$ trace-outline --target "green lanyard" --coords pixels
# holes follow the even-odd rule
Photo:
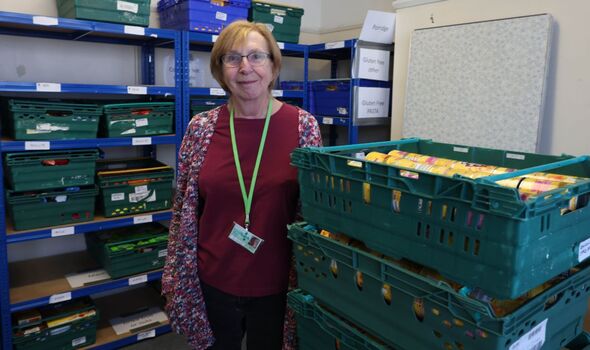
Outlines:
[[[249,192],[247,195],[240,163],[235,134],[234,121],[234,112],[233,107],[230,111],[230,130],[233,153],[239,182],[245,207],[245,227],[247,230],[250,223],[250,213],[254,189],[258,173],[266,138],[271,116],[272,108],[272,98],[270,98],[268,105],[266,118],[257,156],[250,186]]]

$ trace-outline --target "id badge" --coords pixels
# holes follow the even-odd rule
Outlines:
[[[253,254],[256,252],[259,247],[264,241],[263,239],[257,236],[245,228],[238,224],[234,222],[232,229],[228,237],[230,239],[244,248]]]

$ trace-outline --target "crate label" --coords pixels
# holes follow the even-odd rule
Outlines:
[[[522,154],[506,153],[506,158],[510,159],[521,160],[525,160],[525,155]]]
[[[134,188],[134,192],[137,194],[144,194],[148,192],[148,187],[147,185],[143,185],[141,186],[137,186]]]
[[[217,40],[218,38],[218,35],[213,35],[211,36],[211,40],[214,44]]]
[[[75,234],[75,229],[73,226],[71,227],[55,228],[51,230],[51,237],[57,237],[71,235]]]
[[[156,336],[156,332],[155,329],[150,330],[145,332],[138,333],[137,337],[137,341],[139,341],[150,338],[154,338]]]
[[[283,24],[284,22],[284,17],[276,15],[274,17],[274,22],[276,23]]]
[[[279,49],[283,50],[285,47],[285,43],[281,42],[277,42],[277,44],[279,48]]]
[[[389,117],[390,92],[389,88],[359,87],[358,86],[357,97],[357,118],[380,118]]]
[[[124,32],[125,34],[138,35],[144,36],[145,34],[145,28],[137,26],[133,26],[125,25],[124,28]]]
[[[125,200],[125,193],[112,193],[111,196],[111,201],[118,201]]]
[[[546,332],[546,327],[548,319],[546,319],[540,323],[528,332],[525,334],[509,347],[509,350],[540,350],[545,342]]]
[[[158,257],[161,258],[166,257],[167,255],[167,249],[163,249],[165,250],[160,250],[158,253]]]
[[[460,147],[454,146],[453,149],[453,151],[463,153],[467,153],[469,152],[469,148],[465,147]]]
[[[53,17],[39,16],[33,16],[32,20],[33,24],[40,25],[50,26],[54,26],[59,24],[58,18]]]
[[[139,5],[137,4],[124,1],[117,1],[117,10],[122,11],[131,12],[135,14],[137,14],[139,9]]]
[[[224,96],[226,95],[225,91],[221,88],[210,88],[210,95],[217,96]]]
[[[135,121],[135,127],[141,127],[148,126],[149,124],[148,118],[140,118]]]
[[[326,50],[333,49],[344,48],[345,46],[345,42],[343,41],[338,41],[340,42],[335,42],[325,43],[325,48]]]
[[[277,97],[283,97],[283,90],[272,90],[272,96]]]
[[[68,197],[67,195],[57,195],[59,196],[55,196],[55,201],[58,203],[63,203],[67,201]]]
[[[142,201],[149,202],[155,202],[156,200],[156,192],[154,191],[150,196],[148,192],[136,193],[129,194],[129,202],[133,203],[137,203]]]
[[[152,138],[150,137],[135,137],[133,138],[132,139],[132,145],[136,146],[145,145],[151,145],[152,143]]]
[[[86,343],[86,336],[83,336],[72,340],[72,347],[75,347]]]
[[[58,303],[65,301],[71,300],[72,299],[71,292],[65,292],[67,293],[55,294],[49,297],[49,304],[53,304]]]
[[[128,94],[141,95],[146,95],[147,93],[147,87],[143,86],[128,86],[127,88],[127,92]]]
[[[158,307],[152,307],[148,308],[143,308],[131,314],[121,315],[121,316],[110,319],[109,322],[117,335],[129,333],[143,332],[147,333],[146,328],[156,327],[168,321],[166,314]]]
[[[136,224],[149,223],[153,221],[153,219],[152,215],[143,215],[141,216],[137,216],[133,218],[133,223]]]
[[[48,141],[26,141],[24,147],[25,145],[25,150],[50,150],[50,142]]]
[[[587,239],[579,244],[578,255],[578,262],[581,262],[586,259],[590,256],[590,239]]]
[[[359,161],[351,160],[347,160],[347,165],[353,167],[361,168],[363,167],[363,163]]]
[[[226,13],[217,11],[215,15],[216,20],[227,21],[227,15]]]
[[[329,117],[323,117],[322,119],[322,123],[328,125],[333,125],[334,123],[334,122],[333,118]]]
[[[95,284],[102,281],[112,279],[105,269],[96,269],[98,270],[87,271],[76,273],[69,274],[65,276],[71,288],[78,288],[83,287],[89,285]]]
[[[148,276],[146,275],[143,275],[134,277],[128,279],[128,283],[131,287],[131,285],[135,285],[147,282],[148,280]]]
[[[61,92],[61,84],[59,83],[38,82],[37,82],[36,85],[36,91],[41,92]]]

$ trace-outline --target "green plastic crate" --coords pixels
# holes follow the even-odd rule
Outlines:
[[[63,225],[94,220],[95,198],[98,193],[98,188],[93,185],[90,186],[86,186],[30,192],[18,192],[7,190],[6,193],[9,217],[12,219],[14,230],[24,230],[50,226]]]
[[[134,103],[112,104],[104,105],[103,129],[106,137],[126,137],[167,134],[174,134],[173,122],[175,105],[171,102],[154,102],[150,103]]]
[[[11,189],[15,191],[41,190],[46,189],[94,184],[95,170],[96,161],[99,157],[99,152],[95,149],[85,150],[45,151],[10,153],[5,155],[5,165],[8,182]]]
[[[13,341],[14,349],[21,350],[35,350],[58,349],[62,350],[79,348],[93,344],[96,340],[97,322],[99,317],[99,313],[91,299],[87,297],[57,304],[49,305],[38,310],[40,318],[37,323],[25,325],[18,325],[16,321],[20,313],[13,315]],[[79,316],[84,314],[84,318]]]
[[[543,292],[510,314],[498,318],[488,304],[462,295],[445,283],[408,271],[388,260],[376,256],[365,251],[322,236],[312,227],[304,223],[290,225],[288,235],[293,242],[299,287],[314,296],[318,302],[345,319],[354,320],[355,324],[392,346],[403,349],[422,350],[442,349],[493,350],[525,349],[548,350],[558,349],[573,340],[582,330],[590,292],[590,268],[586,262],[580,271]],[[531,347],[513,347],[516,342],[534,332],[543,333],[544,324],[544,346],[536,348],[533,337]],[[391,291],[390,298],[386,298],[384,292],[387,288]]]
[[[296,149],[292,154],[292,162],[298,169],[303,218],[309,222],[333,232],[340,232],[362,241],[371,248],[393,257],[405,258],[436,269],[450,279],[471,287],[479,287],[494,298],[513,299],[575,265],[585,258],[581,248],[590,237],[590,209],[587,205],[590,182],[586,181],[550,192],[523,202],[515,189],[503,187],[491,181],[491,177],[474,180],[458,176],[448,177],[358,159],[358,153],[367,153],[372,151],[387,152],[393,149],[458,160],[520,169],[530,168],[522,172],[544,171],[590,178],[590,162],[587,157],[551,156],[438,143],[427,140],[407,139],[399,141],[317,148]],[[572,197],[578,197],[578,209],[563,215]],[[404,177],[404,171],[410,171],[412,177]],[[535,169],[529,167],[545,165]]]
[[[164,267],[167,251],[168,233],[168,229],[164,226],[158,223],[149,223],[131,227],[117,228],[86,235],[87,248],[90,253],[105,269],[112,278],[118,278]]]
[[[98,181],[101,192],[101,203],[105,217],[110,217],[147,212],[151,211],[169,209],[172,203],[172,184],[174,176],[173,169],[165,164],[149,158],[108,161],[97,161]]]
[[[88,20],[109,22],[148,27],[149,24],[150,8],[150,0],[127,0],[123,1],[113,0],[57,0],[58,13],[59,17]]]
[[[301,18],[305,12],[302,8],[290,7],[269,3],[253,1],[249,13],[249,21],[264,23],[269,29],[278,42],[298,43],[299,39],[301,23]]]
[[[196,98],[191,100],[191,116],[193,116],[204,111],[208,111],[226,103],[227,103],[227,99],[207,99],[203,98],[197,99]]]
[[[298,289],[288,293],[288,306],[296,313],[298,344],[300,350],[323,350],[330,349],[353,350],[376,350],[393,349],[364,331],[330,312],[316,302],[312,295]]]
[[[16,140],[47,140],[97,138],[100,115],[102,114],[102,109],[99,105],[91,104],[81,104],[58,102],[50,102],[31,100],[19,100],[9,99],[4,107],[5,121],[8,125],[8,135]]]

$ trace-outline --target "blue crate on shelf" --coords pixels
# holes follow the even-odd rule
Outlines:
[[[295,90],[300,91],[304,90],[304,81],[281,81],[280,84],[280,88],[283,90]]]
[[[210,33],[219,33],[224,28],[232,22],[242,19],[247,19],[248,15],[248,11],[251,4],[251,0],[236,0],[226,1],[204,0],[160,0],[158,3],[158,9],[161,27],[182,30],[189,30]]]
[[[391,88],[391,82],[387,82],[364,79],[327,79],[323,80],[309,81],[310,101],[310,113],[320,116],[330,116],[349,117],[352,113],[352,109],[350,97],[351,86],[383,88]]]

